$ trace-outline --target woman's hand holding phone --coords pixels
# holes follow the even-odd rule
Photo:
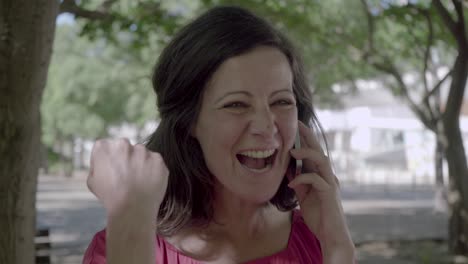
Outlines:
[[[292,158],[292,164],[290,164],[290,166],[287,176],[289,182],[293,181],[293,179],[302,173],[302,169],[303,163],[301,159],[296,159]],[[300,149],[301,147],[301,143],[300,137],[299,130],[297,130],[296,135],[294,146],[294,149]]]
[[[291,150],[291,156],[302,163],[302,170],[294,179],[290,179],[289,187],[295,190],[299,203],[301,212],[308,227],[317,237],[321,243],[324,260],[325,264],[338,263],[354,263],[354,246],[346,222],[341,202],[338,179],[333,172],[329,158],[325,154],[314,134],[312,130],[299,121],[298,129],[300,142],[302,146]]]

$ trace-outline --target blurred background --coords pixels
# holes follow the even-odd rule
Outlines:
[[[343,204],[358,252],[358,263],[468,263],[467,252],[468,223],[456,225],[449,219],[461,219],[468,202],[465,146],[468,140],[468,106],[464,97],[467,72],[459,67],[467,65],[466,31],[463,26],[468,5],[465,1],[383,0],[242,0],[236,1],[208,0],[62,0],[60,5],[47,81],[40,106],[41,118],[41,162],[36,199],[36,229],[50,231],[43,239],[50,242],[50,263],[80,263],[85,249],[95,233],[105,227],[105,212],[94,196],[86,189],[86,180],[90,151],[95,140],[104,137],[127,137],[134,143],[143,141],[158,125],[158,115],[150,80],[151,71],[163,47],[180,27],[208,8],[222,4],[241,5],[266,18],[289,36],[302,54],[319,119],[322,123],[337,176],[341,181]],[[460,156],[465,163],[456,161]]]

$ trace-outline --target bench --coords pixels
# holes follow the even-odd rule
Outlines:
[[[36,252],[35,257],[35,263],[38,264],[51,264],[51,257],[50,259],[51,252],[51,243],[49,233],[49,229],[41,228],[43,229],[40,229],[36,230],[35,238],[34,243],[35,241],[35,248]]]

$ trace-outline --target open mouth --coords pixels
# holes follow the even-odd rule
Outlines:
[[[267,170],[272,167],[277,153],[276,148],[271,150],[261,151],[247,151],[237,154],[236,156],[240,163],[246,168],[252,171],[257,172],[262,172]]]

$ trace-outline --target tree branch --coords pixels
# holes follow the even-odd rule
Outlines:
[[[433,106],[434,104],[433,110],[435,114],[435,121],[436,119],[435,127],[439,127],[437,126],[441,124],[442,117],[441,100],[441,96],[440,88],[443,82],[452,74],[450,70],[445,77],[439,81],[436,85],[433,90],[434,90],[433,95],[431,96],[433,99]],[[433,75],[436,76],[438,75]]]
[[[452,0],[452,2],[455,8],[457,14],[458,20],[457,20],[460,24],[460,22],[464,22],[463,8],[462,4],[460,0]]]
[[[460,45],[464,49],[468,49],[468,43],[467,39],[465,23],[463,6],[460,0],[452,0],[454,6],[457,14],[458,19],[457,23],[458,37],[459,37],[461,42]]]
[[[420,117],[421,121],[427,125],[430,125],[429,118],[424,112],[415,102],[410,96],[406,84],[403,80],[401,75],[395,66],[388,57],[381,54],[375,54],[377,53],[374,47],[374,39],[375,23],[374,18],[370,11],[369,6],[366,0],[361,0],[363,7],[367,17],[368,25],[368,45],[366,50],[363,55],[363,59],[367,61],[378,70],[382,72],[390,75],[396,80],[398,89],[401,90],[403,97],[408,103],[410,107],[415,113],[416,115]],[[379,58],[383,61],[380,61],[375,58]]]
[[[433,25],[432,20],[430,16],[427,11],[428,10],[424,10],[418,9],[420,13],[424,16],[427,22],[428,28],[428,33],[426,45],[424,55],[424,64],[422,74],[424,85],[426,91],[429,92],[429,89],[427,80],[427,76],[426,74],[428,70],[428,63],[431,58],[431,53],[430,55],[431,48],[433,44],[434,35],[433,32]]]
[[[447,26],[454,36],[456,33],[456,29],[455,31],[456,26],[456,22],[455,21],[451,16],[449,12],[443,5],[440,0],[433,0],[432,3],[441,17],[446,26]]]
[[[415,7],[416,9],[426,20],[428,28],[428,33],[427,40],[425,48],[423,65],[422,75],[424,90],[426,91],[426,95],[430,94],[427,76],[429,60],[433,61],[432,60],[430,52],[432,47],[434,38],[433,27],[432,19],[427,10]],[[425,96],[422,102],[426,106],[426,110],[431,120],[436,120],[436,114],[431,106],[429,99],[429,96]]]
[[[364,53],[365,60],[374,50],[374,38],[375,24],[374,19],[369,9],[369,6],[366,0],[361,0],[362,5],[364,10],[366,14],[368,27],[368,44],[367,49]]]
[[[99,9],[99,10],[104,12],[108,12],[113,5],[113,4],[117,2],[119,0],[105,0],[101,5]]]
[[[430,17],[429,9],[426,9],[411,3],[409,3],[405,6],[407,7],[414,10],[425,18],[428,23],[428,27],[430,31],[429,33],[432,34],[432,36],[428,36],[428,40],[430,39],[432,40],[427,42],[431,44],[431,46],[433,42],[433,23],[431,15]],[[412,26],[408,26],[407,29],[413,39],[414,39],[415,43],[419,41],[419,40],[416,34],[414,33],[415,29],[418,30]],[[427,50],[426,48],[427,46],[422,48],[421,49],[419,45],[414,45],[417,47],[413,47],[417,50],[421,52],[421,56],[425,56]],[[410,9],[409,12],[414,13]]]
[[[426,108],[422,107],[419,106],[411,103],[412,101],[407,97],[403,96],[403,100],[404,100],[408,103],[410,108],[413,112],[418,118],[429,130],[434,131],[435,127],[435,123],[433,121],[435,120],[427,118],[427,116],[425,112]],[[396,85],[389,86],[393,89],[402,88]]]
[[[409,36],[413,42],[414,43],[418,43],[420,40],[416,34],[415,35],[415,30],[419,30],[417,29],[416,29],[411,26],[410,26],[406,28]],[[418,56],[424,57],[425,55],[426,50],[424,46],[422,45],[415,45],[415,47],[412,47],[417,53]]]
[[[453,71],[452,69],[446,73],[444,77],[440,80],[438,82],[428,93],[426,93],[423,99],[423,101],[427,100],[437,92],[440,88],[443,83],[452,75]]]
[[[382,57],[384,62],[370,62],[375,68],[382,72],[386,73],[390,75],[395,79],[397,83],[397,88],[401,91],[403,99],[408,102],[409,106],[413,111],[419,118],[428,128],[432,129],[431,124],[432,124],[431,120],[433,119],[430,115],[428,116],[425,112],[423,108],[416,104],[409,94],[409,90],[400,73],[390,60],[386,57]]]
[[[76,17],[85,18],[93,20],[100,20],[111,19],[112,17],[109,11],[112,5],[118,1],[114,0],[108,0],[104,1],[100,7],[95,10],[88,10],[80,7],[76,4],[75,0],[63,0],[60,5],[60,9],[59,13],[70,13],[76,16]]]
[[[440,16],[441,16],[442,20],[453,36],[456,40],[460,47],[465,48],[466,38],[464,30],[464,20],[455,21],[448,11],[443,5],[440,0],[433,0],[432,3]],[[460,9],[461,4],[460,1],[453,0],[454,5],[456,10],[457,10],[458,18],[463,18],[463,8]]]
[[[458,118],[460,114],[461,107],[464,100],[464,95],[465,87],[467,82],[468,68],[468,54],[465,52],[459,53],[456,59],[452,68],[453,71],[451,84],[448,96],[445,103],[444,119],[444,123],[448,126],[452,126],[458,122]]]

